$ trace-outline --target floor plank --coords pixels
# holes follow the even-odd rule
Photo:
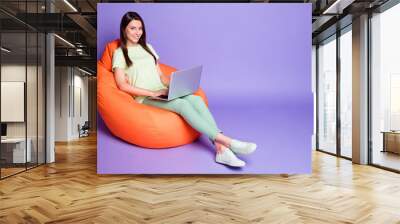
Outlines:
[[[90,137],[68,143],[56,143],[56,163],[42,166],[0,181],[0,223],[400,223],[400,175],[373,167],[353,164],[347,160],[337,158],[320,152],[313,152],[313,173],[309,175],[102,175],[96,175],[96,136]]]

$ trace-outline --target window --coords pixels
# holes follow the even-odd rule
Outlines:
[[[340,152],[341,156],[352,158],[352,33],[351,26],[349,26],[343,30],[340,39],[340,123],[340,144],[341,142]]]
[[[373,15],[371,19],[371,39],[372,43],[371,56],[372,63],[371,80],[371,100],[370,102],[372,110],[370,114],[372,123],[371,128],[372,147],[371,160],[373,164],[397,170],[400,170],[400,65],[399,61],[400,55],[400,34],[398,30],[400,18],[400,4],[399,4],[381,13]]]
[[[319,45],[318,50],[318,98],[318,149],[332,153],[336,153],[336,40],[336,36],[333,36],[325,42]]]

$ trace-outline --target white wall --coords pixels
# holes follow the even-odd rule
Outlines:
[[[72,96],[74,100],[73,104],[74,106],[71,111],[72,111],[72,119],[71,121],[72,123],[71,128],[72,126],[71,134],[73,138],[77,138],[79,137],[78,128],[78,124],[83,125],[85,121],[88,121],[88,77],[83,77],[79,70],[74,70],[74,84],[73,82],[74,88],[74,93],[73,91],[74,96]]]
[[[68,67],[56,67],[55,70],[55,141],[68,141],[69,139],[68,133],[69,127],[68,123],[69,115],[69,98],[68,93],[69,93],[70,73]]]
[[[25,134],[30,140],[30,146],[32,153],[32,161],[36,162],[36,158],[38,158],[40,163],[44,163],[45,137],[44,139],[45,131],[44,103],[45,98],[44,93],[44,76],[41,66],[33,66],[29,65],[27,66],[19,64],[3,64],[1,67],[1,75],[2,81],[22,82],[26,83],[26,106],[21,107],[24,114],[26,110],[27,120],[22,122],[7,122],[7,137],[14,138],[25,138]],[[6,110],[11,110],[11,108],[2,107],[3,112],[13,112]],[[7,96],[2,95],[2,98]],[[37,152],[40,155],[37,157]]]
[[[68,141],[79,138],[78,128],[78,124],[83,125],[88,119],[88,78],[76,68],[68,67],[56,67],[56,75],[55,108],[55,127],[56,131],[55,136],[55,141]]]
[[[18,81],[25,82],[25,75],[26,73],[25,68],[26,70],[25,65],[19,65],[17,64],[13,65],[9,64],[11,65],[2,65],[1,68],[1,77],[2,81]],[[7,137],[17,137],[15,138],[25,137],[25,122],[7,122]],[[3,110],[7,110],[7,108],[0,108]],[[32,69],[28,67],[28,70]]]
[[[35,133],[36,138],[36,126],[37,116],[36,111],[37,103],[36,84],[37,80],[33,79],[30,75],[32,74],[36,75],[36,66],[29,66],[25,67],[25,65],[10,64],[6,64],[1,66],[1,81],[13,81],[26,82],[25,78],[26,74],[26,68],[28,73],[28,78],[27,97],[27,107],[28,133],[28,138],[30,133]],[[25,137],[25,122],[7,122],[7,133],[8,137]],[[7,110],[7,108],[2,108],[2,110]],[[40,107],[43,105],[37,105]],[[41,70],[38,71],[41,72]]]

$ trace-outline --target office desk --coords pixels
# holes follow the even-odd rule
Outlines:
[[[30,138],[27,138],[27,142],[26,155],[25,152],[25,138],[7,138],[5,139],[1,139],[1,159],[5,160],[6,163],[20,163],[31,162],[31,146],[32,142]]]
[[[383,151],[381,152],[390,152],[398,154],[400,154],[400,132],[398,131],[395,132],[391,131],[384,131],[380,133],[383,133]]]

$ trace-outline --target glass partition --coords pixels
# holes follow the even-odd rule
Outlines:
[[[45,45],[46,43],[45,34],[41,33],[38,33],[38,56],[37,73],[38,71],[37,80],[37,88],[38,92],[37,103],[38,101],[37,110],[37,129],[38,127],[37,142],[38,149],[37,151],[38,155],[37,156],[37,161],[39,165],[45,163],[46,158],[45,147],[46,149],[45,140],[45,113],[46,107],[45,101],[46,97],[45,95],[46,91],[45,90],[46,86],[45,81],[46,81],[45,76],[45,69],[46,61],[45,63],[46,58]]]
[[[348,26],[342,33],[340,37],[340,120],[341,124],[340,126],[341,130],[340,133],[341,145],[340,150],[341,156],[352,158],[352,37],[351,26]]]
[[[400,43],[400,33],[398,32],[400,17],[400,3],[381,13],[373,15],[371,19],[372,60],[371,83],[371,119],[372,123],[371,127],[372,147],[371,162],[376,165],[400,171],[400,65],[399,61]]]
[[[28,146],[27,148],[30,152],[31,159],[27,164],[28,168],[38,165],[37,164],[38,151],[37,153],[38,145],[38,141],[37,137],[38,131],[38,85],[38,51],[37,46],[38,36],[36,32],[28,32],[27,35],[27,50],[28,54],[27,69],[27,97],[26,101],[27,107],[26,106],[27,116],[27,140]]]
[[[319,45],[318,50],[318,98],[318,149],[324,151],[336,154],[336,36],[333,36]]]
[[[1,34],[1,88],[1,123],[2,129],[1,150],[1,156],[2,166],[1,175],[4,177],[20,172],[26,169],[26,162],[31,162],[31,152],[29,149],[30,142],[27,143],[26,138],[27,131],[26,114],[26,76],[27,72],[26,59],[26,32],[17,32],[3,33]]]
[[[0,7],[10,9],[14,13],[8,13],[4,11],[0,11],[0,39],[1,55],[0,59],[1,103],[0,107],[1,115],[1,123],[2,137],[0,147],[0,177],[1,179],[36,166],[45,162],[45,62],[46,55],[45,50],[45,35],[31,26],[25,23],[27,13],[43,13],[44,1],[0,1]]]

